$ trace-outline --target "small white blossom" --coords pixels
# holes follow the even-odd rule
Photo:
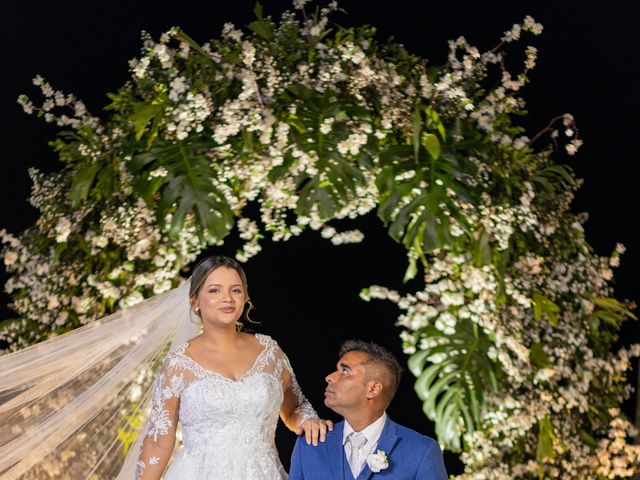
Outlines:
[[[66,242],[71,232],[72,226],[71,222],[68,218],[64,217],[58,221],[55,228],[56,238],[57,243],[61,243]]]

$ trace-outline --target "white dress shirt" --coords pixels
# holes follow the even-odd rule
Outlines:
[[[370,454],[375,453],[375,448],[376,448],[381,434],[387,419],[387,415],[385,411],[382,416],[375,421],[360,432],[365,435],[367,441],[361,448],[358,465],[354,468],[352,465],[352,471],[356,471],[355,478],[361,472],[364,467],[367,458]],[[351,453],[351,445],[347,440],[349,436],[354,430],[352,426],[345,420],[345,423],[343,431],[343,447],[345,450],[346,457],[349,458]]]

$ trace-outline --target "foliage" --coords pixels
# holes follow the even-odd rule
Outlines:
[[[256,5],[256,18],[244,33],[227,23],[220,37],[200,45],[177,27],[162,35],[158,42],[145,35],[141,57],[131,62],[132,79],[111,95],[105,121],[90,115],[81,101],[55,90],[40,76],[35,79],[45,98],[39,107],[21,96],[22,107],[64,128],[53,144],[65,168],[49,176],[33,171],[32,202],[42,213],[36,225],[16,237],[3,231],[5,264],[12,277],[6,285],[19,318],[4,322],[1,338],[15,349],[75,327],[169,289],[177,282],[179,271],[208,246],[221,243],[235,225],[246,244],[236,257],[244,261],[260,251],[259,241],[268,231],[274,240],[287,240],[311,227],[336,244],[361,241],[360,231],[337,232],[334,226],[342,218],[355,218],[375,209],[390,236],[408,249],[407,280],[424,270],[424,289],[404,295],[376,286],[363,291],[363,298],[386,298],[398,303],[404,345],[426,415],[434,421],[440,443],[461,453],[466,472],[459,478],[536,478],[544,476],[581,479],[630,477],[640,457],[640,450],[625,440],[632,430],[617,407],[629,393],[624,383],[630,356],[640,354],[640,347],[609,353],[623,320],[634,317],[629,306],[614,299],[610,281],[623,247],[607,259],[596,256],[584,239],[583,218],[568,209],[578,183],[569,168],[552,162],[562,141],[566,152],[573,155],[582,143],[571,115],[560,115],[531,140],[513,120],[527,111],[519,93],[536,61],[535,47],[525,47],[523,71],[514,76],[505,68],[506,50],[523,35],[540,33],[542,27],[529,17],[506,32],[497,47],[483,54],[463,38],[451,42],[448,64],[433,68],[398,44],[377,42],[374,28],[329,26],[329,14],[337,8],[335,3],[299,18],[289,11],[277,22]],[[250,218],[250,203],[259,205],[259,218]],[[552,145],[537,146],[546,133]]]

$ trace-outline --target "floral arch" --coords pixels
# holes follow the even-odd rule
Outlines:
[[[523,37],[540,34],[542,27],[529,17],[506,32],[495,49],[482,53],[463,38],[452,41],[447,65],[433,67],[398,44],[377,42],[372,27],[342,28],[328,25],[334,3],[308,16],[286,11],[277,22],[256,7],[256,18],[244,33],[227,23],[220,37],[201,46],[176,27],[156,41],[144,35],[141,58],[131,61],[131,80],[110,97],[106,121],[92,116],[78,99],[55,90],[40,76],[34,80],[45,98],[37,107],[27,96],[19,98],[23,108],[63,127],[53,145],[65,167],[54,175],[30,171],[34,184],[31,201],[41,212],[36,225],[16,237],[2,231],[5,264],[12,275],[6,286],[19,318],[3,321],[0,337],[13,350],[92,321],[119,308],[126,308],[176,285],[180,271],[206,247],[222,243],[235,226],[245,244],[236,257],[243,261],[258,253],[264,234],[283,242],[311,228],[336,245],[361,241],[361,231],[338,231],[339,219],[354,218],[375,210],[391,237],[407,247],[407,280],[424,273],[424,288],[404,295],[377,285],[362,291],[363,299],[388,299],[399,305],[403,344],[426,415],[435,422],[438,439],[444,447],[460,452],[466,472],[458,478],[500,479],[550,477],[593,479],[631,476],[640,459],[640,448],[626,441],[633,428],[618,409],[629,393],[624,375],[639,347],[609,353],[621,323],[633,315],[625,304],[614,299],[610,280],[624,248],[619,245],[608,259],[596,256],[585,240],[581,217],[569,210],[578,183],[569,168],[553,162],[553,153],[562,148],[573,155],[582,143],[572,117],[565,113],[531,138],[512,119],[527,112],[519,93],[536,61],[536,48],[527,45],[519,74],[510,73],[504,66],[505,52]],[[251,216],[248,205],[259,205]]]

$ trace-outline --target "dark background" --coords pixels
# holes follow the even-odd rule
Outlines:
[[[636,233],[640,164],[637,159],[640,100],[637,91],[640,19],[640,3],[634,0],[602,1],[547,1],[435,2],[417,1],[369,2],[356,0],[339,2],[350,15],[336,14],[334,20],[345,26],[367,23],[378,27],[378,39],[393,38],[436,64],[446,61],[447,40],[462,35],[482,50],[493,48],[504,31],[529,14],[544,25],[542,37],[524,39],[539,48],[539,61],[524,92],[531,113],[522,122],[531,137],[557,114],[573,113],[585,143],[576,157],[558,155],[556,160],[570,164],[585,182],[574,203],[575,212],[590,212],[586,235],[598,254],[608,255],[619,241],[628,248],[615,277],[618,298],[640,301],[640,289],[634,275],[640,264],[640,246]],[[241,27],[252,20],[253,0],[236,0],[232,2],[158,0],[94,2],[83,1],[5,0],[0,7],[0,42],[3,58],[0,79],[1,140],[0,227],[16,234],[35,222],[36,212],[27,202],[30,186],[27,170],[31,165],[50,172],[61,166],[46,143],[55,137],[56,128],[22,112],[15,99],[22,93],[39,98],[30,80],[39,72],[57,89],[76,94],[95,115],[108,103],[105,94],[118,88],[129,77],[127,61],[139,53],[141,29],[150,32],[155,39],[172,26],[180,26],[199,43],[218,36],[224,23],[230,21]],[[289,355],[304,391],[323,417],[335,418],[323,405],[324,376],[333,369],[340,342],[352,336],[374,340],[387,346],[404,361],[394,321],[399,311],[389,302],[365,303],[358,298],[359,289],[376,283],[408,292],[401,281],[406,265],[404,249],[388,238],[374,214],[356,222],[337,224],[338,229],[361,228],[367,237],[362,245],[336,247],[313,231],[283,244],[264,241],[264,251],[248,263],[246,268],[256,309],[255,318],[263,322],[255,329],[273,335]],[[406,376],[389,413],[397,421],[429,435],[434,431],[412,389],[412,379]],[[294,436],[279,429],[278,444],[286,468]],[[640,340],[637,322],[627,322],[622,331],[620,346]],[[291,4],[283,1],[264,1],[265,13],[277,16]],[[450,474],[461,470],[455,454],[444,455]],[[238,244],[233,239],[218,252],[233,255]],[[6,318],[8,297],[2,293],[0,318]],[[634,412],[632,400],[625,403],[625,411],[632,416]]]

